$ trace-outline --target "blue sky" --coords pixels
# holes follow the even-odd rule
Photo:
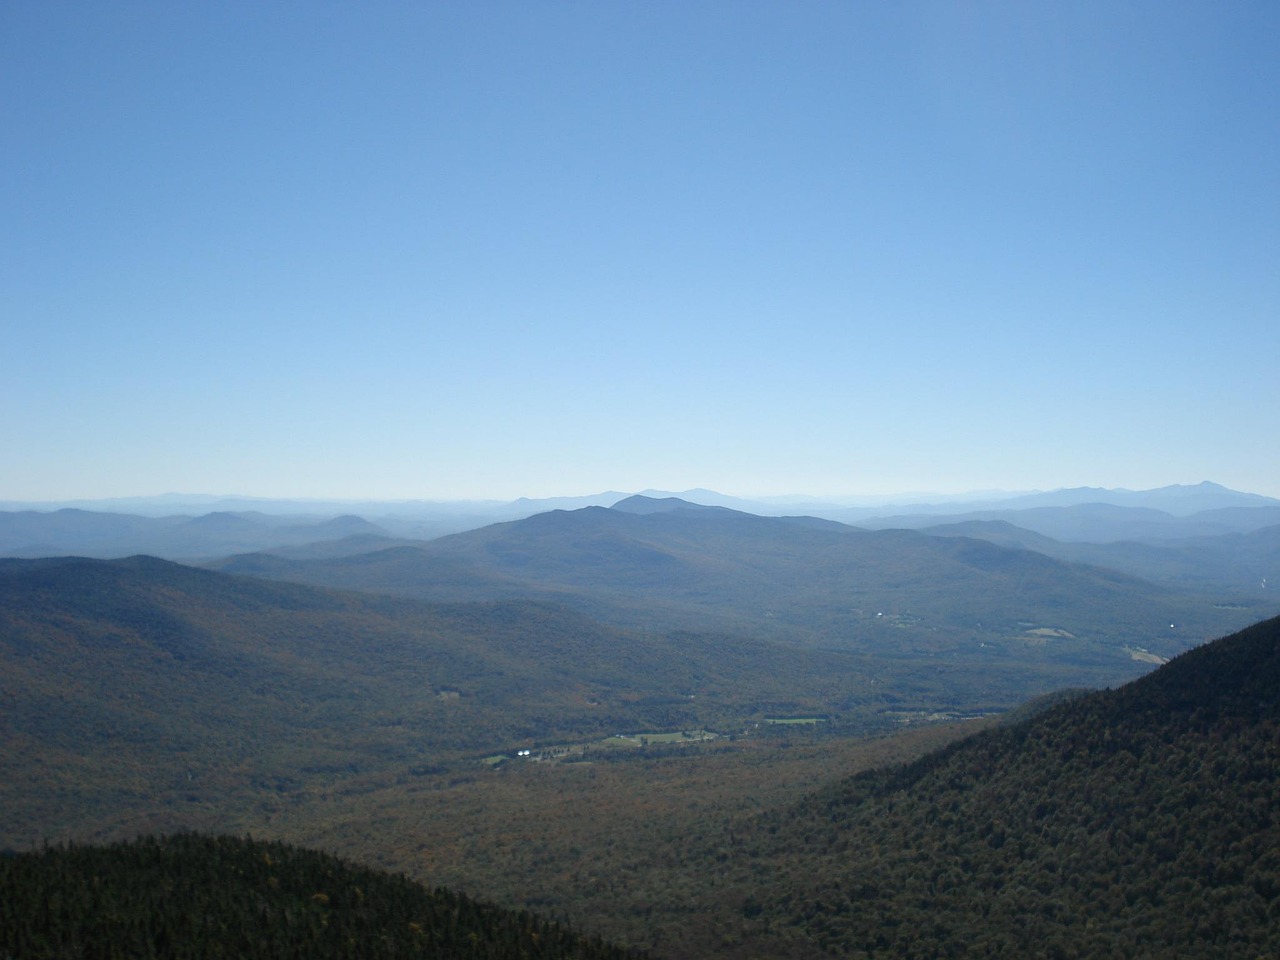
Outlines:
[[[344,498],[508,498],[702,486],[740,495],[1047,489],[1085,484],[1139,488],[1206,480],[1280,496],[1280,5],[1272,3],[609,3],[14,3],[0,6],[0,500],[42,500],[184,492]]]

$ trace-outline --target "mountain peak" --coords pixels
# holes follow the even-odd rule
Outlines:
[[[725,513],[730,512],[728,508],[698,504],[675,497],[656,498],[638,494],[626,498],[614,504],[611,509],[621,512],[641,515],[661,513],[671,513],[680,511],[717,512]]]

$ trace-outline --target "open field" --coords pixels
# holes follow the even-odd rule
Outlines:
[[[771,725],[813,725],[826,722],[828,718],[822,717],[805,717],[783,718],[775,718],[765,717],[764,722]]]

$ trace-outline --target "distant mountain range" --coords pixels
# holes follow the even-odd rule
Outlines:
[[[607,508],[554,511],[410,546],[312,560],[255,553],[212,563],[222,571],[326,586],[395,594],[438,602],[528,598],[566,604],[607,623],[650,631],[698,630],[757,637],[882,657],[939,658],[981,669],[1034,661],[1081,669],[1097,683],[1127,679],[1135,661],[1157,662],[1211,636],[1237,628],[1273,608],[1225,591],[1207,594],[1168,589],[1127,575],[971,538],[930,536],[907,530],[868,531],[817,518],[766,518],[714,506],[636,496]]]
[[[72,555],[108,558],[147,554],[293,581],[401,594],[440,602],[528,598],[569,603],[591,616],[642,629],[730,631],[846,648],[867,642],[869,621],[894,624],[890,649],[987,648],[1041,629],[1059,654],[1090,657],[1096,641],[1166,657],[1198,639],[1240,626],[1248,616],[1274,609],[1275,586],[1280,580],[1280,502],[1207,484],[1139,492],[1083,489],[1017,497],[1010,508],[952,514],[921,512],[862,520],[858,529],[815,514],[765,517],[726,506],[740,501],[697,490],[703,504],[673,496],[615,495],[499,505],[520,519],[480,525],[478,516],[454,512],[452,520],[397,517],[323,516],[255,511],[150,517],[76,510],[0,512],[0,556],[28,557]],[[452,525],[471,529],[425,540],[409,535],[434,524],[435,533]],[[523,515],[554,502],[563,507]]]
[[[0,556],[37,556],[64,553],[108,558],[147,552],[171,559],[207,558],[233,552],[282,548],[362,533],[397,539],[428,539],[551,511],[613,506],[629,495],[607,492],[590,496],[500,501],[315,501],[171,495],[157,497],[37,504],[0,502]],[[651,500],[673,499],[764,516],[809,516],[878,529],[895,528],[917,529],[947,522],[1002,520],[1062,541],[1105,542],[1128,540],[1151,542],[1255,531],[1280,524],[1280,500],[1236,491],[1208,482],[1192,486],[1172,486],[1146,491],[1082,488],[1004,497],[950,498],[932,503],[885,502],[856,505],[805,498],[742,499],[700,489],[682,492],[644,491],[639,495]],[[209,515],[222,519],[204,529],[194,521]],[[366,522],[363,531],[354,528],[356,518]]]
[[[1265,526],[1256,530],[1171,539],[1118,541],[1099,543],[1057,540],[1006,520],[958,520],[945,524],[920,527],[921,532],[934,536],[958,536],[986,540],[1000,545],[1031,550],[1063,560],[1109,568],[1171,587],[1204,590],[1227,590],[1243,596],[1273,597],[1280,582],[1280,524]]]
[[[1280,506],[1267,505],[1249,508],[1220,508],[1179,516],[1148,507],[1127,507],[1102,503],[1088,503],[1068,506],[1050,506],[978,511],[946,515],[947,522],[1004,521],[1061,541],[1103,543],[1130,541],[1153,543],[1197,537],[1250,532],[1280,524]],[[867,518],[858,525],[873,529],[921,529],[939,523],[938,514],[920,514]]]
[[[1087,487],[1071,488],[1006,496],[992,496],[955,503],[924,504],[925,508],[906,512],[957,512],[957,505],[965,511],[1002,509],[1011,510],[1044,507],[1068,507],[1086,504],[1102,504],[1121,507],[1154,509],[1176,516],[1185,516],[1209,510],[1242,507],[1280,506],[1280,500],[1256,494],[1232,490],[1216,483],[1206,481],[1192,485],[1173,485],[1141,491]]]
[[[148,554],[175,559],[205,559],[232,553],[340,540],[351,537],[389,537],[387,530],[354,515],[312,519],[254,513],[213,512],[192,517],[182,515],[159,518],[127,514],[93,512],[74,508],[64,508],[51,512],[27,511],[0,513],[0,556],[33,558],[70,555],[111,558]]]

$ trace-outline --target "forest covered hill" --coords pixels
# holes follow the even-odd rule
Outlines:
[[[1260,957],[1280,950],[1280,621],[1276,618],[1192,651],[1130,685],[1076,698],[1013,727],[989,730],[907,765],[866,773],[819,790],[799,804],[729,830],[701,854],[721,879],[703,902],[726,918],[736,905],[739,917],[718,932],[723,941],[742,944],[724,955],[880,957]]]
[[[964,537],[934,537],[906,530],[866,531],[812,518],[769,518],[716,508],[633,498],[615,507],[552,512],[442,538],[417,546],[311,561],[264,555],[239,556],[214,565],[222,571],[435,600],[531,597],[565,603],[607,623],[655,631],[690,629],[760,637],[881,656],[941,659],[996,666],[1003,660],[1030,657],[1089,670],[1094,684],[1129,680],[1135,654],[1163,659],[1276,611],[1273,606],[1226,590],[1199,592],[1160,586],[1115,571],[1052,559],[1041,553]]]
[[[33,960],[94,957],[103,960],[150,957],[178,960],[313,958],[448,958],[483,960],[620,960],[638,955],[526,912],[506,911],[442,888],[429,890],[406,878],[364,868],[332,856],[279,843],[229,837],[179,834],[99,847],[71,845],[0,857],[0,956]]]
[[[859,733],[893,726],[895,712],[941,709],[954,695],[945,685],[891,685],[897,665],[847,653],[795,649],[748,638],[693,634],[659,635],[620,631],[562,607],[529,601],[442,605],[237,577],[141,557],[117,561],[76,559],[0,560],[0,674],[6,706],[0,713],[0,844],[26,846],[48,838],[127,835],[129,829],[235,827],[267,806],[273,810],[327,794],[433,775],[452,766],[540,745],[589,742],[621,732],[711,729],[727,737],[770,716],[819,716]],[[1025,677],[1006,674],[984,704],[997,707]],[[966,682],[992,688],[991,677],[973,672]]]

